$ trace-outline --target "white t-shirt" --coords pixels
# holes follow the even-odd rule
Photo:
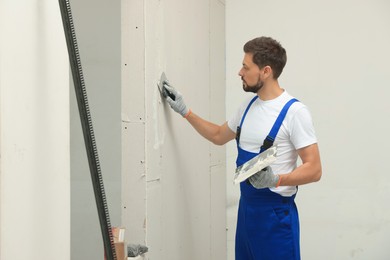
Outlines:
[[[290,107],[274,142],[277,146],[277,160],[271,165],[272,169],[275,174],[283,174],[292,172],[297,166],[298,155],[297,150],[318,142],[315,133],[310,112],[306,106],[300,102],[295,102]],[[280,96],[272,100],[263,101],[259,98],[254,101],[250,108],[242,125],[240,137],[240,147],[249,152],[258,153],[264,140],[269,133],[272,127],[285,104],[292,98],[285,90]],[[244,102],[233,117],[228,121],[228,125],[231,130],[235,132],[240,124],[243,115],[247,107],[253,96],[251,96]],[[291,196],[296,193],[297,189],[295,186],[281,186],[277,188],[270,188],[271,191],[281,194],[283,196]]]

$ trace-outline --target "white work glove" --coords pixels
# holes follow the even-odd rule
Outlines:
[[[249,177],[248,180],[251,185],[257,189],[273,187],[277,187],[280,177],[279,175],[275,175],[272,170],[273,169],[269,166]]]
[[[179,114],[184,117],[189,113],[189,109],[187,107],[184,102],[183,96],[174,88],[170,85],[168,81],[163,82],[163,86],[167,92],[164,96],[172,109]]]
[[[148,252],[148,247],[144,246],[145,245],[135,244],[128,244],[127,247],[128,257],[135,257],[143,254],[147,252]]]

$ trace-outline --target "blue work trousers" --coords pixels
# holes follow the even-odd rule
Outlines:
[[[277,193],[271,191],[269,188],[259,189],[254,188],[247,180],[240,184],[241,194],[239,205],[235,245],[235,250],[236,260],[300,260],[299,229],[299,221],[297,208],[294,201],[295,195],[288,197],[284,197]],[[239,147],[239,154],[236,165],[240,165],[250,159],[257,155],[246,151]]]

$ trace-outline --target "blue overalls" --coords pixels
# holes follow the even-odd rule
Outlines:
[[[288,197],[284,197],[270,190],[269,188],[259,189],[254,188],[247,180],[240,184],[241,195],[239,204],[236,234],[235,250],[236,260],[296,260],[300,259],[299,241],[299,224],[297,208],[294,201],[295,195]],[[237,140],[238,156],[236,162],[237,167],[241,165],[255,156],[272,146],[277,134],[290,106],[298,100],[293,99],[286,103],[279,115],[264,143],[259,153],[254,153],[241,149],[239,141],[240,132],[247,113],[253,103],[259,96],[255,96],[251,101],[245,111],[237,131]]]

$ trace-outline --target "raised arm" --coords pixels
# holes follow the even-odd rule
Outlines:
[[[210,122],[203,119],[194,113],[192,111],[186,118],[188,121],[200,135],[217,145],[223,145],[229,141],[235,138],[235,134],[228,126],[227,122],[220,126]]]
[[[180,93],[166,82],[164,85],[166,92],[163,91],[164,96],[171,107],[175,111],[188,120],[188,121],[200,135],[217,145],[222,145],[235,138],[235,134],[228,126],[227,121],[222,125],[218,125],[208,121],[202,118],[194,113],[185,105],[183,97]]]

